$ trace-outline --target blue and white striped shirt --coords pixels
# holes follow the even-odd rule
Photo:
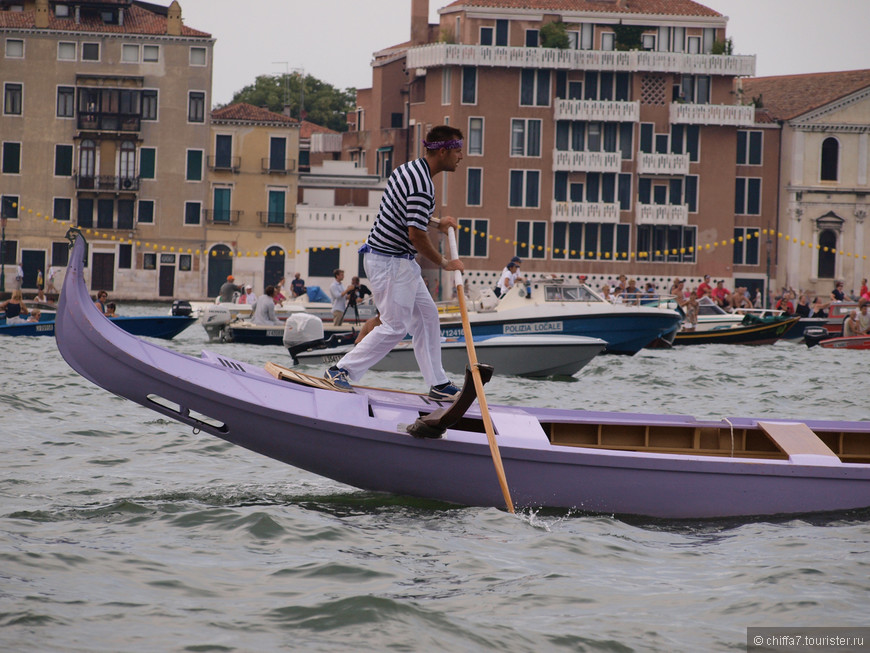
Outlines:
[[[435,207],[434,186],[429,166],[424,157],[402,165],[395,169],[390,176],[381,201],[377,217],[366,242],[374,249],[380,252],[393,255],[418,254],[409,239],[408,228],[412,226],[426,232]]]

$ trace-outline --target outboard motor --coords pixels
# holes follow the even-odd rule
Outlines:
[[[185,300],[175,300],[172,305],[171,314],[174,316],[184,316],[186,317],[192,315],[192,307],[189,301]]]
[[[307,313],[294,313],[288,317],[285,323],[283,338],[283,343],[292,357],[294,364],[299,364],[296,354],[305,351],[318,344],[323,342],[324,336],[324,329],[322,320],[317,316]]]
[[[217,340],[226,341],[227,335],[224,331],[226,326],[234,319],[229,308],[218,304],[213,304],[203,308],[200,315],[200,321],[209,336],[210,340]]]
[[[806,327],[804,331],[804,339],[805,343],[808,347],[812,347],[820,343],[821,341],[829,339],[833,336],[823,327],[817,326],[812,326],[810,327]]]

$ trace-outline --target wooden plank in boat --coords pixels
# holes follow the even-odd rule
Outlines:
[[[331,381],[325,378],[311,375],[270,362],[265,363],[265,370],[279,380],[284,380],[312,387],[343,392],[352,392],[352,390],[346,390],[338,387]]]
[[[759,421],[758,426],[765,431],[773,441],[782,451],[790,456],[795,455],[804,455],[827,456],[839,460],[838,456],[804,423],[763,422]]]

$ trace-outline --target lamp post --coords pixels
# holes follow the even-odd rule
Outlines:
[[[7,219],[5,215],[0,216],[0,292],[5,292],[5,230]]]
[[[766,241],[766,284],[764,305],[768,310],[770,307],[770,276],[771,256],[772,240],[769,235]]]

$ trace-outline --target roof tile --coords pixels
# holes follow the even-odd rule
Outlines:
[[[870,69],[858,70],[742,79],[742,87],[745,101],[760,97],[762,107],[775,119],[788,120],[811,111],[864,88],[870,86]]]

